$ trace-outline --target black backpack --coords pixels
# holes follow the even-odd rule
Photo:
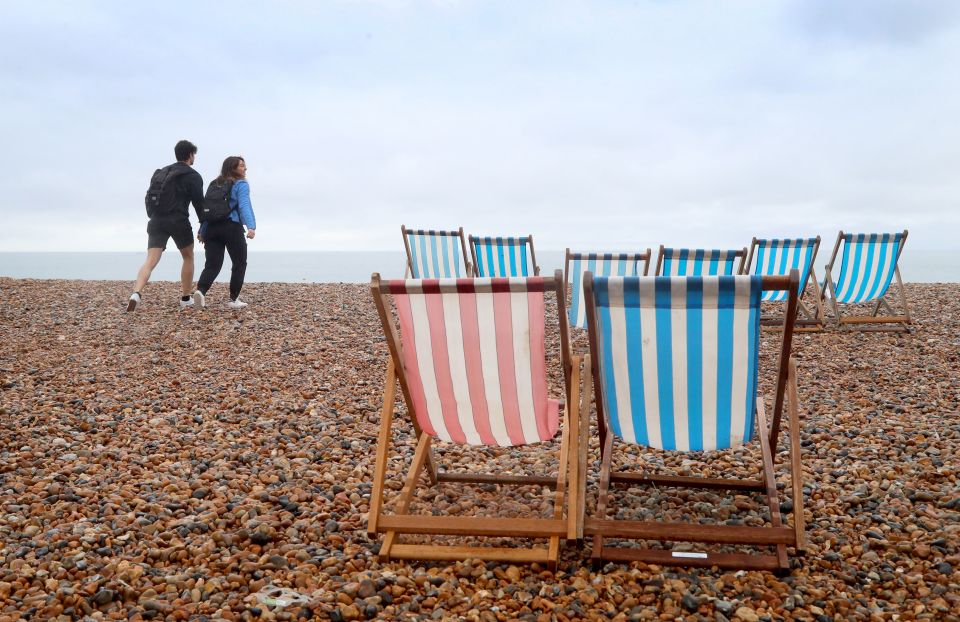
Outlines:
[[[145,197],[145,205],[148,218],[167,215],[174,213],[177,207],[176,198],[176,188],[175,179],[188,171],[174,164],[156,170],[152,176]]]
[[[231,180],[222,180],[224,181],[213,180],[209,185],[204,198],[204,202],[200,221],[212,224],[225,221],[229,218],[232,210],[229,205],[232,187],[234,182]]]

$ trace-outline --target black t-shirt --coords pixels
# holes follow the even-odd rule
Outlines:
[[[168,218],[184,218],[189,219],[189,205],[192,201],[198,220],[202,211],[204,194],[202,177],[198,172],[188,165],[182,162],[178,162],[172,165],[178,173],[181,168],[186,170],[175,178],[176,200],[176,206],[174,211]]]

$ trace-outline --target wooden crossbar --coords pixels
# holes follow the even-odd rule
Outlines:
[[[638,485],[657,484],[668,486],[676,486],[709,489],[753,491],[764,490],[764,482],[760,480],[746,479],[745,480],[664,475],[649,475],[642,473],[612,473],[610,477],[612,483],[628,485],[634,484]]]
[[[461,472],[438,472],[437,476],[438,482],[475,483],[481,484],[484,483],[510,485],[535,485],[555,489],[557,485],[557,476],[521,476],[486,474],[477,474]]]
[[[636,549],[617,547],[604,547],[602,559],[618,562],[641,561],[661,565],[681,565],[686,567],[746,569],[769,571],[776,571],[780,569],[777,558],[771,555],[765,555],[734,553],[690,553],[665,550],[645,549]]]
[[[551,551],[546,547],[520,548],[455,546],[436,546],[409,544],[394,544],[391,550],[391,558],[430,561],[460,561],[466,559],[480,559],[503,562],[516,562],[527,563],[536,562],[546,564],[551,562]]]
[[[842,324],[878,323],[910,323],[911,319],[907,316],[903,315],[897,315],[893,316],[854,316],[840,317],[838,321]]]
[[[734,525],[705,525],[682,523],[674,523],[587,518],[584,527],[585,533],[591,535],[601,535],[605,538],[617,538],[733,544],[775,545],[780,544],[793,545],[796,539],[794,529],[787,527],[754,527]],[[613,549],[604,547],[604,557]]]
[[[381,515],[377,527],[382,531],[394,531],[398,533],[419,534],[492,536],[539,538],[558,536],[566,536],[567,530],[566,520],[560,519],[535,519],[413,515]]]

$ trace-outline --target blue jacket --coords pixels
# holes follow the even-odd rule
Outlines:
[[[243,224],[249,229],[256,229],[256,221],[250,198],[250,191],[248,181],[240,179],[236,181],[232,187],[230,197],[229,204],[232,210],[229,217],[232,221]],[[204,222],[200,224],[199,235],[203,238],[208,224]]]

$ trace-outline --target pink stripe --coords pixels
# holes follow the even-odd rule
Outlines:
[[[531,384],[533,395],[533,402],[538,435],[540,440],[550,440],[556,432],[556,428],[551,429],[547,416],[547,397],[545,351],[545,322],[544,295],[539,293],[527,293],[528,318],[530,337],[530,354]],[[556,425],[556,419],[552,424]]]
[[[438,436],[428,417],[426,400],[419,367],[416,355],[415,341],[416,339],[409,296],[405,295],[395,295],[395,300],[401,327],[402,350],[401,355],[403,360],[407,382],[415,412],[414,414],[422,430],[432,436]]]
[[[447,344],[447,334],[444,317],[442,295],[427,295],[425,300],[431,339],[434,370],[443,419],[445,423],[446,430],[451,440],[460,443],[465,443],[466,439],[459,421],[455,394],[453,388]]]
[[[463,334],[466,373],[471,401],[474,424],[483,444],[494,446],[498,444],[492,432],[486,398],[482,367],[477,309],[476,295],[471,293],[463,293],[459,295],[460,305],[460,316]]]
[[[510,294],[503,293],[499,295],[494,295],[494,314],[497,348],[497,354],[501,401],[503,406],[505,425],[509,437],[514,445],[520,445],[526,442],[523,435],[518,403],[513,341],[512,316]],[[507,281],[507,278],[495,278],[494,281]]]

